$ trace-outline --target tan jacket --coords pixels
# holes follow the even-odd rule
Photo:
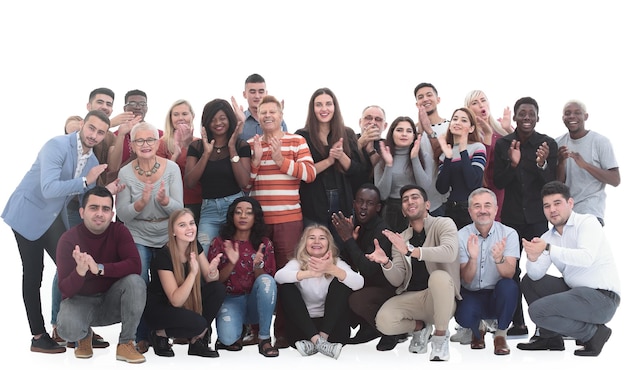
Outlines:
[[[445,217],[433,217],[429,215],[424,221],[424,226],[426,235],[426,239],[421,250],[421,258],[425,263],[429,273],[438,270],[444,270],[452,277],[455,287],[456,298],[461,301],[460,288],[460,275],[458,231],[454,222],[451,218]],[[397,288],[395,294],[400,294],[406,290],[412,275],[411,258],[400,253],[396,248],[392,248],[392,257],[393,265],[391,269],[387,270],[383,268],[383,272],[388,281]],[[413,236],[413,230],[410,226],[401,234],[407,243]]]

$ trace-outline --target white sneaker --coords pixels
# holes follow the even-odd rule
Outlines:
[[[321,353],[332,358],[337,359],[341,353],[342,345],[341,343],[332,343],[321,337],[320,337],[315,345],[316,349]]]
[[[458,342],[461,344],[466,345],[471,343],[472,337],[472,333],[471,329],[467,328],[460,327],[456,330],[458,331],[450,337],[450,341],[454,342]]]
[[[450,356],[449,353],[449,338],[447,333],[443,336],[439,336],[433,335],[431,338],[431,346],[430,361],[448,361]]]
[[[430,324],[426,324],[424,328],[421,330],[413,332],[411,341],[408,348],[410,352],[419,354],[423,354],[427,352],[427,348],[428,344],[432,331],[432,327]]]
[[[315,344],[308,340],[301,340],[295,342],[295,346],[298,352],[303,356],[308,356],[316,354],[318,351],[315,345]]]

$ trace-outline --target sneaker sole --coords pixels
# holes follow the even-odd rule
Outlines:
[[[146,361],[146,359],[145,358],[135,359],[129,359],[122,356],[116,355],[116,359],[122,361],[124,361],[130,363],[142,363]]]
[[[88,359],[92,357],[93,357],[93,353],[91,354],[86,354],[82,355],[78,354],[75,353],[75,357],[81,359]]]
[[[65,347],[61,347],[57,349],[45,349],[37,347],[31,346],[30,351],[32,352],[50,354],[55,354],[67,352]]]
[[[300,345],[299,341],[295,343],[296,350],[303,356],[307,357],[308,356],[314,355],[314,354],[318,353],[317,351],[313,352],[314,353],[309,354],[302,348],[301,347],[301,343]]]

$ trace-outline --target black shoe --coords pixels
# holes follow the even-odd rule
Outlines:
[[[376,330],[369,325],[361,324],[359,331],[355,335],[354,337],[350,338],[347,342],[347,344],[357,344],[366,343],[372,340],[381,336],[381,333]]]
[[[156,355],[164,357],[174,357],[174,353],[167,337],[158,336],[154,330],[150,334],[153,349]]]
[[[241,340],[239,340],[230,345],[226,345],[221,342],[222,341],[217,340],[215,347],[219,350],[236,351],[241,351],[243,348],[243,344],[242,346]]]
[[[584,349],[575,350],[574,354],[578,356],[598,356],[601,352],[604,345],[610,337],[612,332],[611,329],[602,324],[598,326],[597,330],[593,337],[588,341],[584,343]]]
[[[66,351],[66,347],[60,345],[54,340],[50,337],[48,333],[43,333],[39,339],[31,339],[31,345],[30,350],[33,352],[46,353],[50,354],[63,353]]]
[[[398,335],[382,335],[377,345],[376,344],[376,349],[379,351],[389,351],[394,349],[398,343],[399,337]]]
[[[507,337],[517,337],[524,336],[528,335],[528,328],[524,325],[520,326],[513,326],[507,330]]]
[[[541,337],[533,342],[523,343],[518,343],[517,348],[521,350],[527,350],[534,351],[543,350],[562,351],[565,349],[563,339],[560,335],[549,338],[545,338]]]
[[[188,351],[188,355],[193,355],[202,357],[215,358],[219,357],[219,353],[215,350],[212,349],[209,345],[208,337],[208,333],[202,338],[197,340],[193,343],[189,343]]]

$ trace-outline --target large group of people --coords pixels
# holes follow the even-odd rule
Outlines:
[[[92,358],[94,349],[110,345],[92,328],[122,323],[115,359],[141,364],[150,346],[158,356],[174,357],[173,343],[188,344],[188,355],[215,358],[220,350],[240,351],[244,345],[257,344],[260,356],[278,357],[281,349],[292,347],[304,357],[319,353],[338,360],[343,347],[380,339],[375,349],[387,352],[409,337],[409,352],[429,355],[430,361],[448,361],[451,340],[484,350],[486,331],[494,331],[493,354],[510,355],[507,337],[529,335],[522,304],[525,298],[535,331],[529,342],[516,345],[519,350],[564,350],[563,337],[577,339],[577,356],[598,356],[611,334],[608,323],[619,305],[621,292],[616,264],[603,231],[607,184],[619,186],[619,168],[609,139],[584,127],[589,114],[581,101],[570,100],[563,107],[563,119],[567,132],[555,140],[534,130],[539,118],[538,102],[524,96],[495,120],[485,93],[474,89],[447,119],[438,113],[439,93],[432,83],[419,83],[414,90],[417,120],[401,115],[388,124],[384,109],[374,104],[363,109],[358,134],[344,123],[337,96],[327,87],[313,92],[302,128],[289,130],[283,118],[283,102],[268,94],[263,76],[252,74],[245,81],[243,95],[249,105],[246,110],[232,99],[213,99],[204,105],[198,136],[194,136],[194,111],[188,100],[176,100],[167,113],[163,130],[146,121],[148,94],[133,89],[125,95],[124,113],[111,118],[114,92],[102,87],[90,92],[86,117],[69,116],[62,135],[48,140],[1,213],[15,235],[23,267],[22,285],[24,304],[32,336],[31,352],[62,353],[72,346],[76,358]],[[57,264],[52,293],[52,336],[46,331],[40,293],[44,251]],[[527,259],[524,276],[519,262],[525,252]],[[454,318],[457,332],[452,336],[448,328]],[[562,276],[547,274],[552,265]]]

